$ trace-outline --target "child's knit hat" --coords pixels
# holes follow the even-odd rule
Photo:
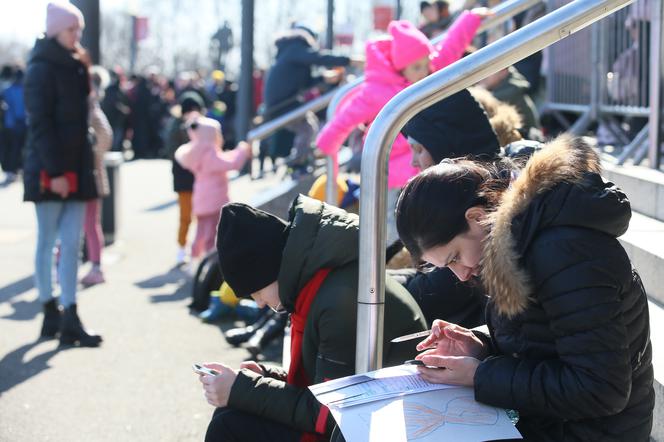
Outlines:
[[[77,24],[82,29],[85,27],[83,15],[79,9],[71,3],[65,2],[52,2],[47,5],[46,28],[46,36],[49,38],[55,37],[59,33],[68,28]]]
[[[418,60],[435,52],[434,48],[425,35],[420,31],[411,23],[405,20],[391,21],[388,30],[392,38],[391,56],[394,67],[400,71],[410,64]]]

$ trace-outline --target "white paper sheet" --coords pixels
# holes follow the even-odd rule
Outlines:
[[[421,378],[414,366],[403,365],[338,379],[309,387],[312,392],[322,404],[340,408],[421,392],[451,388],[447,385],[430,383]]]
[[[471,388],[452,387],[443,390],[431,391],[341,408],[332,406],[330,410],[348,442],[403,442],[407,441],[428,442],[448,440],[466,442],[507,439],[520,439],[521,437],[504,410],[478,403],[473,398],[474,393]]]

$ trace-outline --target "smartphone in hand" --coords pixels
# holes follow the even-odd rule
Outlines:
[[[199,364],[193,364],[192,367],[194,372],[201,375],[208,375],[215,376],[220,375],[220,373],[214,369],[210,369]]]

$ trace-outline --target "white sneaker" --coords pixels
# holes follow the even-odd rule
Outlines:
[[[180,266],[186,263],[188,259],[187,260],[188,257],[185,248],[179,248],[176,255],[176,265]]]

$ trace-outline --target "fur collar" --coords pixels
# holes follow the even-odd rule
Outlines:
[[[496,211],[489,215],[486,222],[490,232],[485,242],[482,266],[482,279],[499,313],[511,317],[515,316],[526,309],[532,289],[528,276],[523,268],[518,265],[520,257],[517,252],[518,238],[514,237],[511,227],[513,219],[523,213],[534,198],[550,190],[561,182],[578,183],[586,172],[601,173],[599,157],[587,144],[580,139],[564,135],[549,143],[543,149],[532,156],[518,177],[503,195]]]

